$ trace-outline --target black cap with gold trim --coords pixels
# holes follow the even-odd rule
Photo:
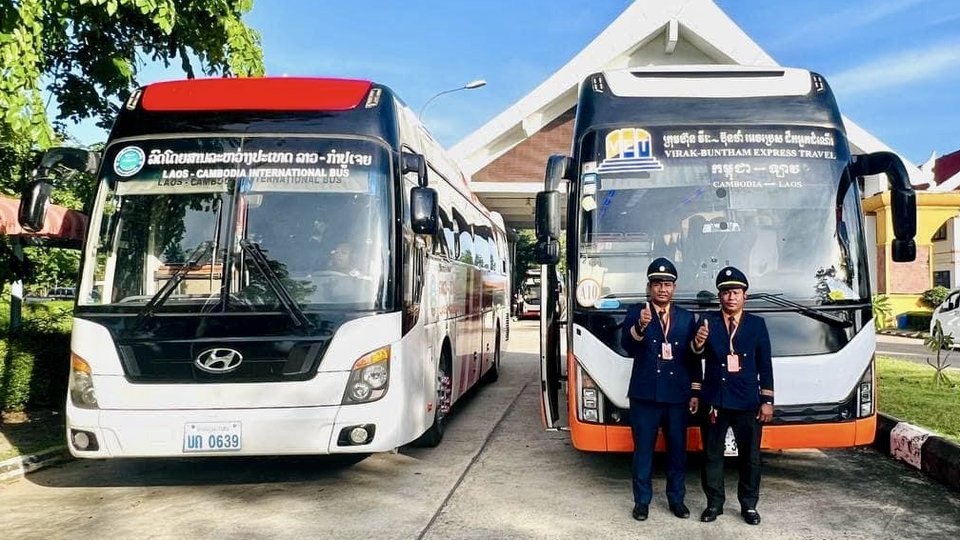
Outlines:
[[[741,288],[747,290],[749,286],[748,280],[745,274],[734,266],[727,266],[718,273],[716,280],[717,289],[721,291],[729,289]]]
[[[677,271],[675,266],[668,258],[660,257],[653,260],[648,267],[647,274],[648,281],[666,281],[675,282],[677,279]]]

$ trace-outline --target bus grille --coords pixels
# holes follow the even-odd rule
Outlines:
[[[178,341],[122,344],[119,348],[124,370],[129,381],[136,383],[243,383],[301,381],[314,378],[329,340],[316,341],[272,340],[260,338],[255,341],[242,341],[226,340],[219,342]],[[242,360],[236,369],[223,373],[209,373],[199,368],[196,361],[200,354],[212,348],[231,349],[242,354]]]

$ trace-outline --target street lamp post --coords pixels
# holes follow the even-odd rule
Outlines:
[[[474,80],[460,87],[450,89],[439,92],[428,99],[424,104],[419,112],[418,119],[422,121],[423,114],[432,101],[438,97],[447,94],[463,90],[470,90],[482,87],[486,85],[486,81],[481,79]]]

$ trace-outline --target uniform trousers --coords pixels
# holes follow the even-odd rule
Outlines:
[[[686,445],[687,417],[688,413],[686,404],[666,404],[646,400],[630,399],[630,418],[635,449],[633,455],[633,476],[632,481],[635,504],[649,505],[652,498],[652,462],[658,428],[662,426],[667,449],[667,487],[666,491],[669,504],[683,503],[685,494]]]
[[[758,501],[761,476],[760,449],[762,426],[756,416],[758,410],[738,410],[717,408],[716,423],[711,423],[708,415],[701,427],[704,450],[704,465],[702,469],[701,480],[708,507],[722,508],[725,500],[724,473],[724,461],[725,439],[728,428],[732,427],[738,450],[738,467],[739,471],[738,498],[742,510],[755,508]]]

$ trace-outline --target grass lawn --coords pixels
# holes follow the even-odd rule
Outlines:
[[[72,313],[73,301],[67,300],[52,300],[34,303],[30,302],[22,304],[21,316],[23,321],[27,321],[41,317],[49,318],[56,329],[66,333],[70,332],[72,325]],[[9,326],[10,314],[9,289],[4,289],[0,301],[0,334],[5,333]]]
[[[934,369],[929,366],[892,358],[878,357],[877,362],[879,379],[878,388],[878,402],[880,411],[894,416],[902,420],[938,433],[960,444],[960,369],[952,368],[947,370],[947,375],[950,380],[950,384],[937,387],[934,382]],[[960,360],[951,359],[950,363],[956,366],[960,365]]]

